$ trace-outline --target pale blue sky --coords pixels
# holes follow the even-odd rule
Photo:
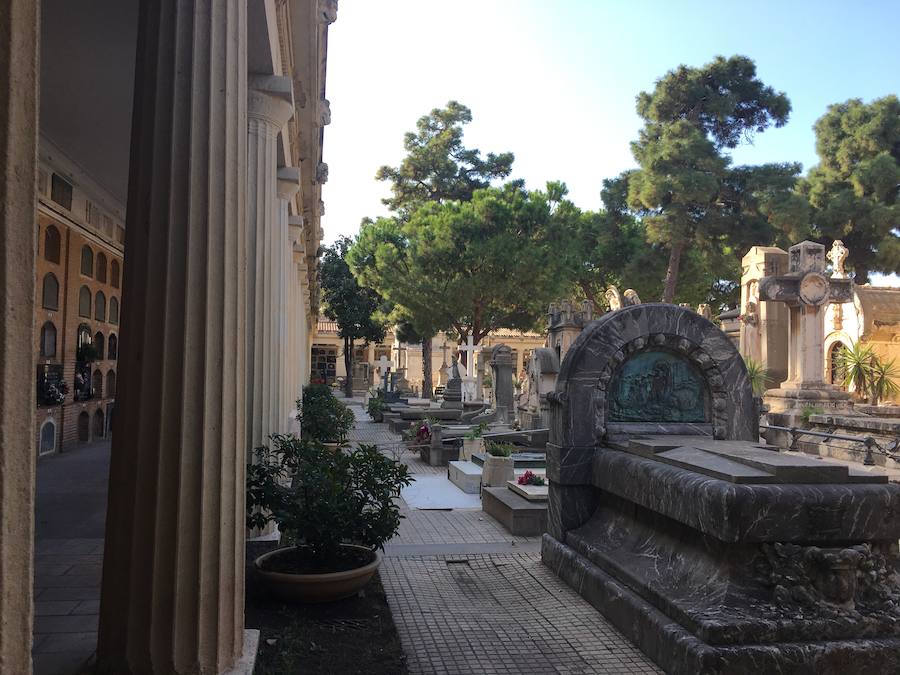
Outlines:
[[[341,0],[338,21],[330,27],[327,88],[334,123],[326,129],[324,155],[331,177],[324,189],[326,241],[357,232],[360,218],[387,213],[379,200],[388,194],[388,186],[373,179],[380,164],[398,164],[403,155],[402,138],[420,116],[454,98],[472,108],[474,121],[467,129],[466,144],[487,151],[514,151],[513,175],[536,189],[550,179],[567,182],[573,201],[584,209],[599,209],[601,182],[634,165],[629,146],[641,124],[633,106],[636,95],[678,64],[702,65],[717,55],[745,54],[755,60],[762,81],[788,94],[794,108],[787,126],[757,135],[754,145],[734,151],[735,163],[801,161],[805,172],[816,160],[812,125],[829,104],[855,97],[871,100],[900,90],[900,1],[812,2],[666,2],[659,0]]]

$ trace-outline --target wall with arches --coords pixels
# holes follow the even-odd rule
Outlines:
[[[113,403],[116,390],[123,253],[122,243],[79,221],[76,211],[66,218],[57,213],[58,207],[41,197],[35,225],[38,249],[36,260],[35,283],[34,351],[35,377],[39,377],[37,365],[62,369],[61,381],[69,388],[64,403],[59,405],[40,405],[36,399],[37,412],[34,431],[37,450],[45,446],[52,424],[54,452],[65,451],[77,447],[80,442],[79,421],[82,411],[88,416],[88,439],[97,440],[98,412],[103,418],[104,437],[108,426],[107,407]],[[89,386],[94,395],[86,400],[75,400],[75,389],[78,331],[84,325],[99,353],[88,369]],[[83,294],[89,301],[89,307],[79,316],[79,301]]]

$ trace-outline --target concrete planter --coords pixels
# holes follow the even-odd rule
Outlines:
[[[316,574],[306,574],[265,571],[261,565],[267,560],[289,551],[292,547],[276,549],[256,558],[254,562],[254,570],[264,581],[271,593],[284,600],[296,602],[315,603],[329,602],[353,596],[370,581],[380,564],[382,559],[380,552],[371,550],[365,547],[351,544],[341,544],[346,548],[351,548],[372,553],[373,561],[358,568],[339,572]]]
[[[512,457],[503,457],[487,455],[484,462],[482,477],[482,486],[499,487],[505,487],[507,481],[514,479],[514,461]]]
[[[460,460],[465,461],[471,460],[472,454],[484,452],[484,438],[470,439],[465,439],[464,437],[462,451],[460,455]]]

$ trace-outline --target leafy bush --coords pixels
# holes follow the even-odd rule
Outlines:
[[[475,440],[481,438],[488,427],[488,424],[485,422],[480,422],[477,426],[472,428],[465,434],[464,438],[468,440]]]
[[[398,531],[401,516],[396,501],[401,489],[412,482],[407,466],[395,462],[379,453],[376,446],[361,444],[353,451],[333,450],[310,438],[273,435],[274,450],[264,447],[257,450],[258,463],[248,467],[247,504],[247,527],[262,527],[273,520],[290,541],[299,546],[317,569],[324,571],[336,569],[341,564],[341,543],[351,543],[379,549]],[[289,477],[290,486],[282,485]]]
[[[517,451],[517,447],[513,444],[509,443],[501,443],[488,441],[486,445],[486,449],[489,454],[496,457],[508,457],[512,454]]]
[[[344,442],[355,421],[352,411],[340,402],[333,394],[329,386],[318,384],[304,386],[303,397],[298,403],[298,410],[300,414],[301,436],[323,442]]]
[[[764,363],[758,362],[749,357],[745,357],[745,363],[752,390],[755,396],[760,396],[766,391],[766,379],[768,375],[768,371]]]
[[[801,418],[804,423],[809,423],[811,415],[818,415],[824,413],[824,409],[816,406],[807,405],[802,408],[801,413]]]
[[[375,394],[371,395],[367,403],[367,412],[373,420],[377,418],[382,414],[384,406],[384,395],[383,391],[379,390]]]

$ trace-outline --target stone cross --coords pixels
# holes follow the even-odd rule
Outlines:
[[[844,268],[844,263],[849,254],[849,250],[846,248],[841,240],[835,240],[831,249],[826,257],[833,263],[833,268],[832,279],[846,279],[847,275]]]
[[[474,344],[473,338],[470,334],[467,339],[467,344],[458,347],[458,352],[466,352],[466,377],[473,378],[475,373],[474,362],[474,358],[476,347]]]
[[[790,247],[789,252],[789,269],[786,275],[762,277],[759,281],[759,292],[760,300],[786,303],[790,312],[788,343],[788,380],[782,384],[782,389],[826,389],[824,378],[824,308],[826,304],[849,302],[852,298],[852,279],[825,276],[825,247],[817,243],[806,241]]]

